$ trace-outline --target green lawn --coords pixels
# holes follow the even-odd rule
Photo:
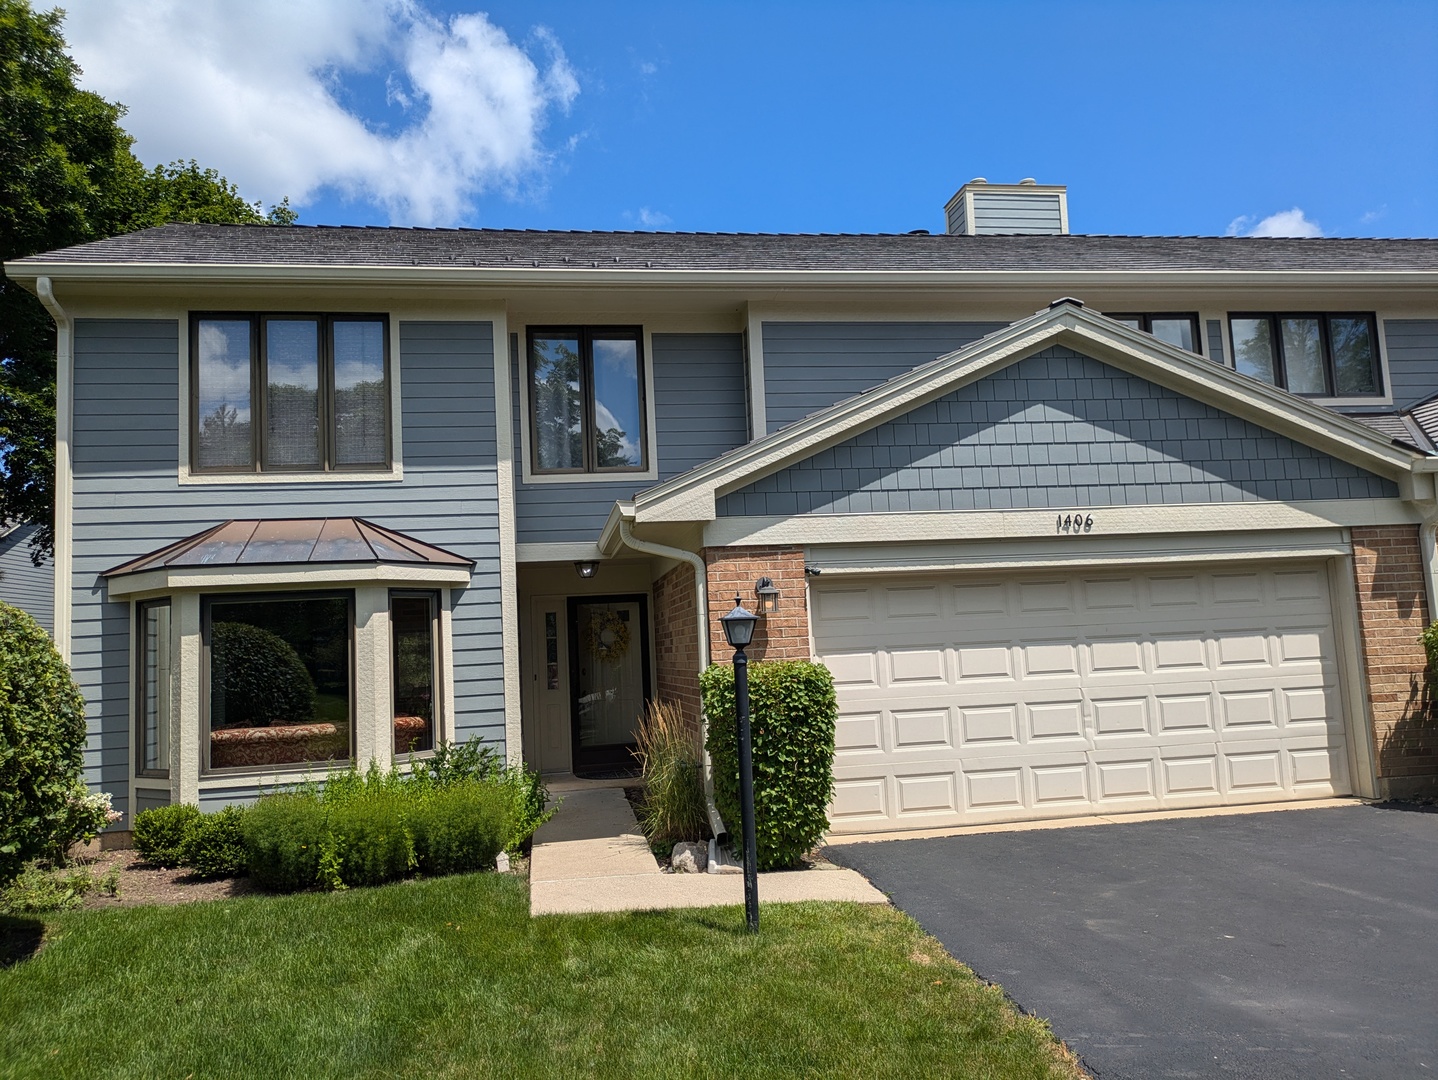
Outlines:
[[[885,907],[835,904],[769,905],[758,939],[744,935],[739,908],[629,915],[529,918],[523,881],[488,873],[346,892],[81,912],[49,918],[40,954],[0,971],[0,1075],[47,1077],[223,1077],[553,1076],[1078,1077],[1042,1023],[1019,1016],[1003,997],[953,962],[905,916]]]

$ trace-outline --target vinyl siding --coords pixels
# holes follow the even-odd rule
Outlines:
[[[32,563],[29,542],[39,527],[34,525],[22,525],[0,539],[0,602],[20,608],[35,618],[47,633],[53,633],[54,586],[53,562],[47,558],[38,568]]]
[[[170,320],[79,320],[75,330],[73,666],[87,701],[91,737],[85,760],[90,784],[114,792],[119,810],[129,766],[128,699],[129,604],[106,601],[103,570],[232,517],[362,516],[476,560],[472,587],[452,592],[456,731],[461,739],[477,734],[503,746],[504,728],[492,330],[489,323],[400,323],[397,346],[401,379],[404,480],[317,483],[179,485],[178,325]]]
[[[772,432],[804,417],[954,351],[1004,327],[1004,323],[917,322],[765,322],[762,327],[767,431]]]
[[[1388,359],[1393,403],[1396,408],[1406,408],[1438,393],[1438,320],[1411,320],[1387,319],[1382,323]]]
[[[720,499],[721,516],[747,516],[1075,507],[1397,497],[1396,484],[1182,395],[1063,348],[1052,347]]]
[[[1062,234],[1061,200],[1057,194],[1004,194],[975,191],[973,195],[973,231],[975,235],[1018,234]]]
[[[655,334],[652,339],[653,388],[656,419],[655,459],[660,481],[682,473],[747,441],[747,416],[742,336],[735,334]],[[517,542],[595,542],[615,501],[628,498],[657,482],[626,477],[618,479],[532,484],[516,479]],[[519,424],[527,422],[516,334],[511,343],[514,395],[515,455],[522,460],[523,450]]]

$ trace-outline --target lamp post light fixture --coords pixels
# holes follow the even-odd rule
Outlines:
[[[728,644],[735,649],[733,660],[739,749],[740,793],[742,822],[745,907],[747,931],[758,933],[759,924],[757,877],[757,844],[755,818],[750,710],[747,675],[748,660],[744,650],[751,642],[758,617],[744,608],[737,594],[734,610],[719,619]]]

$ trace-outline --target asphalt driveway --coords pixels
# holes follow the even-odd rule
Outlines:
[[[1000,984],[1023,1009],[1045,1018],[1101,1080],[1189,1077],[1438,1077],[1438,813],[1409,809],[1346,807],[830,847],[832,861],[858,869],[982,977]]]

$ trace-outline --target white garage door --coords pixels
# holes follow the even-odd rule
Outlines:
[[[840,709],[831,822],[837,833],[1329,796],[1350,791],[1327,576],[1319,564],[1113,574],[1080,572],[1001,576],[815,580],[812,595],[815,650],[835,675]]]

